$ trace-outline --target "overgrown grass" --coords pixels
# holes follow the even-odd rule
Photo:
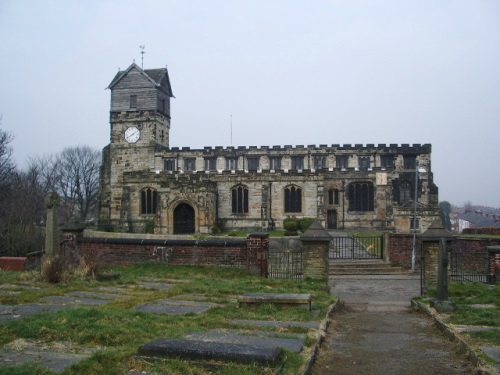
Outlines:
[[[491,285],[480,283],[455,283],[453,282],[449,284],[449,300],[455,302],[457,310],[449,314],[446,318],[447,323],[459,325],[480,326],[484,326],[500,328],[500,284]],[[484,344],[500,346],[500,330],[489,331],[473,332],[467,333],[478,346],[484,346]],[[435,290],[429,293],[429,297],[435,297]],[[487,305],[485,306],[472,306],[474,305]]]
[[[95,287],[104,286],[121,287],[122,293],[126,293],[127,298],[117,299],[106,305],[97,307],[80,307],[35,315],[7,323],[0,323],[0,346],[16,339],[35,340],[43,342],[70,342],[74,345],[99,349],[90,358],[66,370],[64,374],[122,374],[131,370],[178,374],[209,374],[208,370],[196,364],[174,359],[164,360],[151,364],[135,359],[134,355],[140,345],[160,337],[179,338],[190,332],[216,329],[232,329],[239,328],[229,321],[236,319],[312,321],[322,319],[333,300],[326,290],[324,281],[298,281],[263,279],[234,268],[173,266],[152,264],[110,268],[106,271],[120,273],[120,278],[99,283],[91,279],[80,279],[64,284],[53,284],[43,283],[28,273],[0,273],[0,280],[20,294],[13,296],[0,294],[0,304],[14,304],[37,301],[44,296],[62,295],[72,291],[97,291]],[[237,308],[237,296],[248,292],[297,293],[311,293],[313,297],[313,308],[320,311],[318,316],[304,309],[288,309],[273,305],[263,305],[258,308]],[[207,301],[218,305],[202,314],[162,315],[134,311],[134,307],[143,303],[176,297],[180,295],[192,295],[201,296]],[[275,370],[253,365],[218,364],[216,372],[222,374],[275,374]],[[286,353],[287,360],[282,374],[295,374],[305,361],[305,354]],[[142,283],[155,279],[172,285],[171,289],[163,290],[149,289]],[[22,367],[8,368],[13,373],[39,373],[30,364]],[[314,340],[306,340],[306,345],[311,346]],[[5,373],[4,368],[0,366],[0,373]],[[249,330],[260,328],[244,327]]]

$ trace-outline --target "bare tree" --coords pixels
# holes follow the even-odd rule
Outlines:
[[[10,133],[3,131],[0,127],[0,200],[6,199],[10,190],[9,187],[11,183],[11,179],[14,173],[16,168],[12,158],[12,154],[13,150],[10,144],[12,143],[13,137]],[[2,116],[0,116],[0,125],[1,127]]]
[[[36,166],[30,166],[26,172],[16,172],[12,178],[12,188],[8,199],[2,204],[4,222],[2,228],[1,240],[3,249],[8,255],[15,256],[19,256],[24,255],[29,252],[41,250],[43,245],[43,231],[40,229],[45,217],[44,194],[40,182],[40,172]]]
[[[99,150],[93,149],[88,146],[66,147],[56,158],[54,167],[56,183],[56,190],[63,199],[63,205],[67,219],[76,218],[82,223],[94,218],[99,189],[99,173],[101,162],[101,155]]]

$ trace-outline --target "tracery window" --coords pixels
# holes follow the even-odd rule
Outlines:
[[[360,212],[373,211],[374,209],[374,190],[372,182],[356,182],[350,184],[348,188],[349,211],[356,211]]]
[[[249,197],[248,196],[248,188],[242,185],[234,186],[231,191],[232,213],[237,213],[239,214],[244,213],[248,213],[248,206],[249,208],[248,201]]]
[[[402,204],[412,200],[412,196],[411,191],[412,191],[410,183],[406,181],[401,181],[399,185],[399,203]]]
[[[302,188],[295,186],[289,186],[284,190],[285,196],[284,195],[285,202],[284,206],[285,208],[285,212],[293,212],[297,213],[302,211]]]
[[[157,191],[154,189],[150,188],[146,188],[141,191],[141,214],[146,215],[152,214],[156,214],[157,210],[158,201],[157,196]]]

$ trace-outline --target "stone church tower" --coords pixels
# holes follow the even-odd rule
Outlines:
[[[104,148],[101,173],[98,224],[101,230],[142,233],[153,228],[155,233],[174,234],[210,233],[214,226],[225,229],[258,230],[282,226],[285,219],[291,217],[308,217],[318,219],[324,227],[331,229],[364,229],[409,233],[414,222],[418,231],[424,231],[439,215],[437,187],[434,183],[431,167],[431,144],[343,145],[336,144],[268,146],[208,147],[201,149],[169,147],[170,118],[170,100],[173,96],[167,69],[143,70],[134,63],[126,70],[117,73],[108,87],[111,91],[110,126],[110,144]]]

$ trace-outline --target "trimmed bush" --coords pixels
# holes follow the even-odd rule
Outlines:
[[[299,223],[297,219],[295,217],[291,218],[286,218],[283,222],[283,226],[285,230],[285,236],[293,236],[297,235],[297,231],[299,227]]]
[[[314,218],[306,217],[298,220],[298,226],[301,232],[305,232],[309,227],[316,219]]]

